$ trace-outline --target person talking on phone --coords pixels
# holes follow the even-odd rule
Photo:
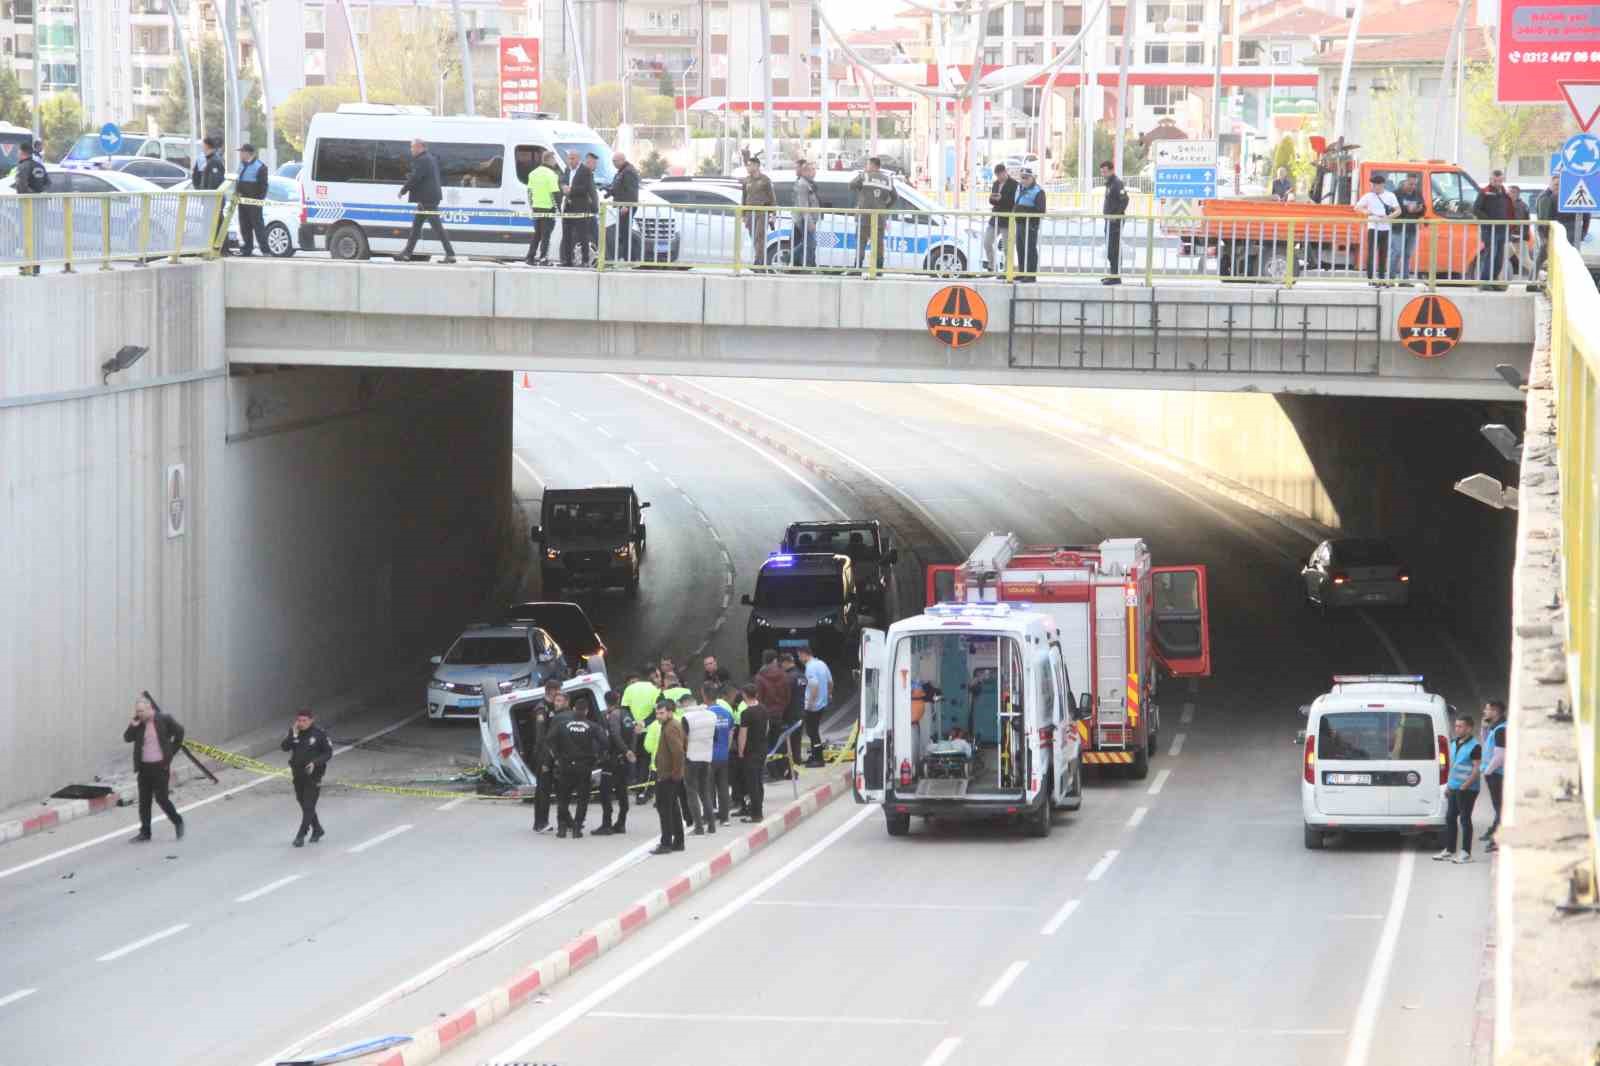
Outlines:
[[[316,725],[313,711],[307,707],[297,712],[289,733],[280,745],[281,750],[290,752],[290,768],[296,796],[302,812],[301,824],[293,842],[294,848],[304,846],[308,832],[312,844],[319,842],[325,835],[316,810],[322,780],[326,765],[333,755],[332,745],[325,732]]]
[[[159,806],[174,826],[176,838],[182,840],[185,830],[185,822],[171,801],[169,791],[173,758],[183,743],[185,732],[183,726],[172,717],[162,713],[151,695],[145,690],[136,700],[133,715],[123,735],[124,741],[133,744],[133,762],[137,780],[140,832],[129,843],[143,843],[152,840],[152,801]]]

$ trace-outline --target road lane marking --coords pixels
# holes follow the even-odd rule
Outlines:
[[[922,1066],[942,1066],[949,1060],[960,1045],[962,1041],[960,1037],[947,1037],[937,1045],[930,1055],[923,1061]]]
[[[1166,783],[1172,772],[1171,769],[1162,769],[1157,774],[1154,780],[1147,790],[1149,795],[1159,795],[1162,791]]]
[[[1019,906],[898,903],[885,903],[846,901],[758,900],[752,906],[855,910],[989,912],[1032,913],[1036,908]]]
[[[594,1011],[588,1017],[602,1019],[671,1022],[695,1022],[715,1024],[730,1023],[780,1024],[787,1023],[799,1024],[889,1026],[945,1026],[947,1022],[939,1020],[887,1017],[848,1017],[833,1015],[814,1016],[701,1014],[687,1014],[671,1012]]]
[[[28,989],[22,989],[0,998],[0,1007],[4,1007],[21,1000],[35,993],[37,989],[30,988]]]
[[[1119,850],[1108,850],[1089,872],[1086,879],[1090,881],[1097,881],[1102,878],[1119,854]]]
[[[867,806],[858,811],[843,824],[769,876],[646,957],[630,967],[498,1054],[487,1057],[487,1061],[517,1061],[541,1044],[560,1033],[601,1004],[612,1002],[622,990],[718,927],[758,898],[805,866],[869,818],[879,814],[875,807]]]
[[[572,419],[581,423],[587,424],[589,421],[588,417],[581,413],[576,411],[569,411],[568,414]]]
[[[395,827],[348,849],[347,854],[358,854],[378,845],[413,828],[412,824],[404,824]]]
[[[305,875],[295,874],[281,878],[255,890],[246,893],[236,898],[235,903],[248,903],[269,894],[277,889],[301,879]]]
[[[980,1008],[987,1008],[995,1006],[1005,993],[1028,966],[1028,961],[1018,961],[1012,963],[989,988],[977,1003]]]
[[[434,810],[441,811],[446,811],[454,809],[473,798],[471,794],[460,796],[437,806]]]
[[[678,483],[672,478],[664,475],[664,480],[669,487],[676,490],[679,489]]]
[[[1390,902],[1378,943],[1366,980],[1354,1022],[1351,1028],[1351,1038],[1345,1059],[1345,1066],[1367,1066],[1384,991],[1390,974],[1412,882],[1416,852],[1407,849],[1400,854]]]
[[[1142,806],[1135,809],[1126,822],[1126,828],[1132,829],[1138,827],[1142,822],[1148,813],[1149,807]]]
[[[1169,757],[1175,757],[1181,754],[1186,738],[1186,734],[1180,732],[1175,735],[1168,752]]]
[[[190,927],[190,923],[180,923],[102,955],[97,958],[96,962],[107,962],[116,960],[140,949],[179,933]]]
[[[559,403],[549,397],[541,396],[540,399],[546,404],[552,407],[558,408],[560,407]]]
[[[124,838],[126,833],[138,827],[136,822],[99,836],[0,871],[0,880],[43,864],[109,841]],[[177,808],[179,813],[183,814],[269,782],[282,780],[274,776],[261,776],[216,794]],[[336,748],[332,754],[336,756],[393,732],[425,714],[426,710],[419,710],[385,727],[359,739],[355,743]],[[153,824],[168,820],[164,814],[157,814],[153,819]]]
[[[660,473],[659,467],[651,460],[646,459],[644,462],[645,467],[653,472]]]
[[[625,443],[622,446],[625,451],[637,457],[641,454],[634,445]]]
[[[609,439],[613,437],[612,432],[604,426],[596,424],[594,428],[595,432]]]
[[[513,458],[534,481],[542,488],[547,487],[547,482],[535,469],[533,466],[513,449]]]
[[[1182,707],[1180,718],[1180,724],[1189,725],[1193,720],[1195,708],[1193,702],[1185,702]]]
[[[1079,907],[1081,901],[1074,899],[1065,902],[1062,906],[1041,929],[1041,936],[1053,936]]]

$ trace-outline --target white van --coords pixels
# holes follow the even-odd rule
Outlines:
[[[861,704],[854,788],[857,803],[882,803],[890,836],[906,835],[913,815],[931,819],[1019,819],[1034,836],[1048,835],[1055,811],[1080,808],[1083,785],[1080,723],[1054,620],[1049,615],[1001,604],[939,604],[886,630],[863,630]]]
[[[414,207],[398,195],[411,169],[410,140],[421,138],[439,161],[442,190],[442,220],[458,254],[516,260],[525,257],[534,230],[525,186],[528,174],[546,149],[555,151],[564,165],[568,151],[597,154],[596,185],[607,191],[615,174],[611,151],[592,128],[547,117],[520,119],[460,116],[439,117],[387,105],[343,104],[336,112],[313,115],[305,143],[304,166],[298,175],[306,202],[298,242],[302,250],[325,249],[336,259],[365,259],[375,254],[398,254],[405,247]],[[636,259],[669,263],[679,257],[674,212],[664,201],[641,189],[640,202],[650,206],[635,213],[632,225]],[[615,212],[607,209],[606,258],[615,256]],[[425,229],[418,249],[426,254],[438,248]],[[561,222],[550,239],[552,258],[560,248]]]
[[[1301,711],[1308,717],[1304,736],[1301,790],[1305,848],[1320,849],[1330,831],[1400,831],[1434,829],[1444,825],[1450,709],[1442,697],[1425,691],[1421,675],[1340,675],[1333,678],[1333,688]]]

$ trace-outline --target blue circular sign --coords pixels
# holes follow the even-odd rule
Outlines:
[[[117,124],[107,122],[99,131],[99,143],[103,150],[109,154],[114,154],[122,147],[123,136]]]
[[[1569,138],[1562,147],[1563,169],[1578,175],[1586,175],[1594,173],[1600,166],[1600,137],[1587,133],[1579,133]]]

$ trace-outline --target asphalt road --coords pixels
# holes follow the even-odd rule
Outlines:
[[[1161,561],[1201,561],[1211,566],[1215,677],[1162,692],[1162,751],[1147,782],[1098,776],[1083,808],[1042,842],[991,827],[915,829],[908,840],[889,840],[878,811],[840,802],[512,1019],[466,1042],[447,1061],[591,1063],[994,1063],[1036,1054],[1081,1063],[1374,1064],[1460,1061],[1470,1025],[1488,896],[1488,867],[1427,863],[1428,842],[1371,838],[1311,854],[1300,847],[1295,710],[1339,671],[1420,669],[1457,704],[1471,705],[1471,686],[1429,622],[1409,617],[1314,616],[1294,601],[1292,576],[1306,547],[1275,523],[1189,488],[1174,489],[1037,416],[1022,420],[913,387],[717,382],[707,386],[818,437],[826,463],[857,462],[919,498],[957,553],[990,529],[1013,529],[1032,540],[1144,535]],[[294,815],[286,784],[270,781],[195,810],[185,842],[123,845],[128,812],[82,821],[0,851],[0,1017],[10,1035],[0,1063],[125,1059],[127,1035],[161,1031],[160,1062],[254,1064],[295,1046],[324,1046],[411,1028],[449,1010],[679,871],[676,861],[643,857],[653,811],[637,811],[629,837],[570,843],[530,837],[527,807],[331,791],[323,807],[331,838],[301,852],[286,847]],[[649,501],[650,552],[640,602],[598,595],[590,604],[613,649],[611,672],[664,649],[685,656],[702,643],[734,665],[742,658],[744,611],[735,604],[786,521],[829,513],[816,484],[701,417],[612,377],[539,377],[517,400],[518,495],[551,485],[631,480]],[[410,723],[333,762],[332,776],[383,781],[472,756],[471,730]],[[421,701],[407,686],[339,728],[351,740],[389,726]]]
[[[1000,827],[915,827],[909,839],[890,840],[877,810],[836,803],[773,855],[745,867],[553,991],[550,999],[471,1039],[443,1061],[453,1066],[493,1062],[720,1064],[833,1062],[922,1066],[1024,1062],[1392,1066],[1463,1061],[1470,1037],[1488,907],[1489,866],[1431,863],[1431,840],[1374,837],[1303,850],[1298,805],[1297,706],[1324,689],[1332,672],[1420,670],[1452,701],[1469,707],[1476,694],[1457,657],[1423,615],[1314,615],[1296,602],[1292,578],[1308,546],[1277,524],[1188,487],[1168,488],[1109,452],[1055,428],[1042,413],[1024,420],[907,386],[795,385],[785,392],[781,416],[915,494],[962,548],[989,529],[1014,529],[1030,540],[1142,534],[1160,562],[1201,561],[1211,569],[1215,676],[1163,691],[1161,752],[1147,781],[1098,775],[1079,814],[1060,816],[1049,840],[1032,840]],[[770,412],[769,385],[714,381],[702,385]]]

